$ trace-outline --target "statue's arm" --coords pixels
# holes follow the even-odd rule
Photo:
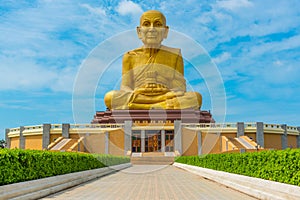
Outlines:
[[[121,88],[119,88],[123,91],[132,91],[134,86],[133,84],[133,80],[131,66],[131,61],[129,53],[125,53],[123,57],[122,66],[122,77]]]
[[[176,69],[183,77],[184,75],[184,65],[182,56],[181,51],[179,48],[178,57],[177,55]]]
[[[186,82],[184,78],[184,65],[183,60],[180,49],[179,48],[178,56],[177,54],[177,59],[175,69],[174,78],[172,86],[173,86],[172,89],[174,91],[186,91]]]

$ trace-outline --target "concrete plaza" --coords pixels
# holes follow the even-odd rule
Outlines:
[[[238,200],[242,199],[245,200],[256,199],[247,195],[226,187],[214,182],[171,165],[164,166],[162,165],[135,165],[131,167],[115,173],[63,191],[44,198],[44,200],[61,199],[132,199],[185,199],[189,200],[196,199],[206,199],[210,200],[215,199],[219,200],[223,199]]]

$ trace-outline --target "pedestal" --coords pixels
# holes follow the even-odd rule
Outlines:
[[[164,123],[169,122],[174,123],[175,120],[179,120],[183,123],[213,123],[214,121],[210,112],[190,109],[185,109],[183,110],[124,110],[102,111],[97,111],[91,123],[96,124],[120,123],[124,123],[126,121],[131,121],[135,122],[138,121],[142,123],[146,121],[149,123],[153,122],[154,123]]]

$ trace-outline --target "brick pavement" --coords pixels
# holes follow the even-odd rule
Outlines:
[[[55,199],[59,200],[72,199],[120,199],[167,199],[190,200],[194,199],[221,200],[242,200],[253,200],[254,198],[206,179],[173,166],[138,165],[134,166],[118,172],[63,191],[59,193],[43,198],[45,200],[51,200]]]

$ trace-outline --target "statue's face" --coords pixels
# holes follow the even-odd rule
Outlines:
[[[159,47],[164,38],[166,38],[168,33],[168,28],[166,24],[165,20],[162,14],[157,12],[147,12],[142,15],[140,22],[140,27],[137,27],[138,36],[142,41],[146,47],[153,47],[151,48]]]

